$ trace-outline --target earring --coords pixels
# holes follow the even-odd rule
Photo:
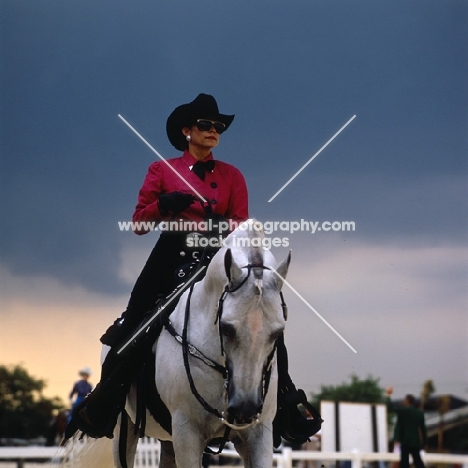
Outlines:
[[[191,141],[191,137],[192,136],[188,135],[186,137],[187,142],[190,142]]]

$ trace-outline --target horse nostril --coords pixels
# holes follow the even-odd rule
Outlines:
[[[246,401],[245,400],[238,403],[239,404],[231,403],[229,404],[227,409],[229,417],[229,422],[233,422],[239,424],[249,424],[256,420],[261,412],[263,408],[263,404],[258,404],[258,402]]]
[[[255,416],[257,419],[262,412],[263,408],[263,404],[261,404],[257,409],[257,411],[255,415]]]

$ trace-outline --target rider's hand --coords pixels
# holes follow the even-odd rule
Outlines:
[[[194,201],[193,195],[187,194],[180,192],[175,191],[173,192],[160,194],[158,203],[160,211],[162,215],[167,215],[169,212],[178,213],[188,208]]]

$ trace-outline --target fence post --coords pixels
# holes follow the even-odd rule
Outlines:
[[[292,449],[289,447],[284,447],[282,451],[282,468],[292,468]]]
[[[352,457],[352,468],[362,468],[362,461],[360,453],[358,449],[353,449],[352,452],[353,456]]]

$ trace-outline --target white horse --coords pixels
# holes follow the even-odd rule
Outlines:
[[[230,234],[207,268],[206,276],[183,294],[170,318],[170,325],[163,329],[153,348],[155,355],[155,382],[161,398],[169,411],[172,420],[170,431],[164,430],[147,410],[145,431],[147,435],[161,440],[161,468],[201,468],[204,449],[214,439],[225,437],[232,441],[247,468],[272,467],[273,433],[272,425],[276,412],[277,395],[276,340],[284,330],[286,318],[285,306],[280,293],[290,260],[290,254],[278,267],[271,251],[262,248],[263,233],[254,230],[254,221],[249,221],[246,229],[237,229]],[[126,453],[122,461],[121,418],[115,429],[113,443],[114,463],[117,468],[132,468],[139,436],[134,433],[137,410],[136,388],[132,387],[127,400],[126,411],[128,415],[128,430],[124,444]]]

